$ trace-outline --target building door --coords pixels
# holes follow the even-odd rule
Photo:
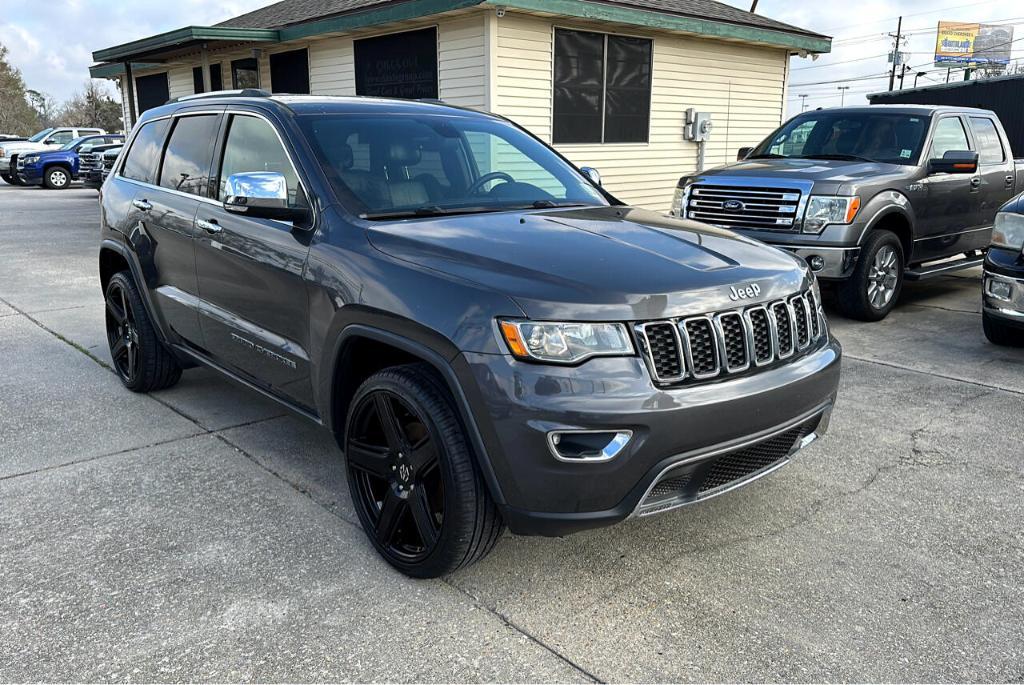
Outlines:
[[[161,106],[167,103],[169,99],[169,88],[167,72],[139,77],[135,79],[138,105],[140,114],[150,109]]]
[[[392,34],[354,41],[354,52],[356,79],[356,91],[358,95],[412,99],[438,99],[438,55],[437,28],[431,28]]]

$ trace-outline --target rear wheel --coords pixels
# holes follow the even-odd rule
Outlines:
[[[1024,346],[1024,332],[983,311],[983,327],[986,338],[993,344],[1003,346]]]
[[[112,276],[105,291],[106,309],[105,319],[109,347],[115,371],[125,386],[132,391],[141,393],[154,391],[170,387],[177,383],[181,376],[182,368],[158,338],[134,281],[128,271],[122,271]]]
[[[399,571],[414,577],[435,578],[477,561],[490,552],[504,528],[501,517],[489,495],[447,391],[427,366],[412,365],[385,369],[364,382],[351,403],[346,427],[345,454],[350,493],[362,526],[378,553]]]
[[[849,279],[840,283],[837,289],[837,305],[842,312],[851,318],[867,321],[877,321],[886,317],[898,301],[904,282],[904,256],[901,242],[897,236],[890,231],[878,230],[871,233],[861,249],[860,256],[853,273]]]
[[[43,185],[47,188],[57,190],[62,190],[67,188],[71,182],[71,176],[69,171],[63,167],[51,167],[44,172]]]

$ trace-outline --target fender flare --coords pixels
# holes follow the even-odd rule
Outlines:
[[[485,481],[496,504],[504,509],[506,503],[490,461],[485,443],[467,397],[450,360],[424,344],[384,329],[360,323],[351,323],[344,328],[333,343],[331,361],[328,378],[334,379],[345,343],[355,337],[368,338],[394,347],[422,359],[439,373],[449,390],[460,418],[466,428],[467,434]],[[336,410],[333,388],[328,403],[327,424],[337,436],[338,432],[335,422]]]
[[[164,329],[164,322],[162,318],[155,315],[157,311],[153,303],[150,290],[143,275],[142,269],[135,254],[123,243],[108,237],[102,240],[99,249],[100,257],[104,251],[112,251],[121,256],[127,263],[137,286],[148,315],[161,342],[170,349],[173,349]]]
[[[888,190],[877,194],[867,203],[869,207],[877,201],[880,205],[868,220],[857,241],[858,246],[862,245],[869,232],[875,229],[879,223],[887,217],[894,215],[898,215],[906,221],[911,230],[911,244],[913,244],[914,230],[916,218],[913,212],[913,206],[908,198],[898,191]]]

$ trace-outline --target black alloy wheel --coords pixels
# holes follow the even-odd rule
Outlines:
[[[130,272],[122,271],[111,276],[105,291],[105,318],[108,343],[114,370],[124,385],[134,392],[149,392],[170,387],[177,383],[182,373],[182,367],[158,338]]]
[[[356,513],[372,545],[387,562],[406,575],[419,578],[435,578],[480,560],[492,550],[505,526],[485,484],[446,386],[431,368],[420,363],[380,370],[361,385],[349,406],[344,444],[348,482]]]
[[[140,371],[139,358],[139,332],[129,302],[129,298],[122,283],[112,281],[106,292],[106,329],[112,360],[116,371],[126,385],[130,385],[137,380]]]

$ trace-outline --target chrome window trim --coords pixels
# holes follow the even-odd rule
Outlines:
[[[654,380],[658,383],[667,384],[681,381],[687,379],[687,367],[684,349],[685,346],[680,335],[677,325],[671,321],[654,321],[636,325],[634,329],[643,348],[641,352],[649,372]],[[646,328],[656,325],[668,326],[672,330],[676,341],[681,370],[680,376],[662,377],[657,372],[649,339]]]
[[[722,370],[721,354],[719,340],[714,321],[709,315],[700,315],[682,320],[677,327],[685,341],[685,351],[686,365],[695,380],[705,380],[714,378],[720,375]],[[711,331],[711,340],[715,348],[713,356],[716,366],[714,371],[701,374],[697,373],[692,354],[692,343],[686,326],[691,322],[703,321],[707,323]]]
[[[713,318],[714,329],[717,336],[720,354],[719,363],[725,369],[726,373],[741,373],[751,368],[751,354],[752,330],[742,312],[737,310],[716,313]],[[745,364],[733,367],[729,364],[727,347],[724,327],[721,319],[734,316],[738,318],[742,329]]]

